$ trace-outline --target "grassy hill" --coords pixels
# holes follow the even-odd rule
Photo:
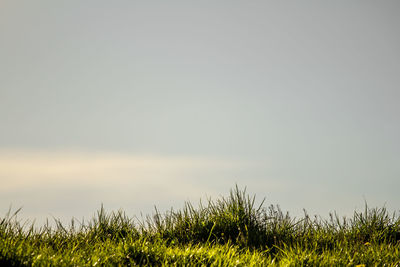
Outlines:
[[[341,218],[335,214],[331,214],[330,219],[311,218],[305,213],[303,218],[295,219],[274,206],[256,205],[255,199],[237,187],[231,191],[229,196],[214,201],[210,200],[196,207],[187,202],[182,209],[161,214],[158,212],[144,220],[135,220],[128,217],[121,211],[106,213],[102,207],[91,221],[82,225],[73,221],[68,227],[56,221],[56,228],[45,225],[39,228],[23,223],[16,218],[17,212],[9,212],[4,218],[0,218],[0,266],[133,266],[137,265],[164,266],[176,265],[181,266],[341,266],[400,266],[400,217],[395,214],[391,215],[385,208],[367,208],[362,212],[354,212],[353,218]]]

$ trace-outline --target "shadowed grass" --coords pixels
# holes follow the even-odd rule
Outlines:
[[[385,208],[365,208],[364,212],[354,212],[353,218],[341,218],[336,214],[331,214],[328,221],[317,217],[311,219],[305,211],[303,218],[297,219],[292,218],[278,207],[272,206],[264,207],[264,201],[257,205],[255,197],[236,187],[228,196],[214,201],[210,199],[204,204],[200,202],[198,208],[187,202],[181,210],[172,210],[164,214],[157,211],[145,220],[133,220],[121,211],[106,213],[102,206],[95,217],[87,223],[79,224],[72,220],[70,226],[66,227],[58,220],[53,228],[47,224],[39,228],[17,219],[18,210],[13,213],[9,211],[4,218],[0,218],[0,266],[47,266],[144,265],[159,266],[176,264],[182,266],[202,265],[209,266],[266,266],[270,265],[287,266],[350,266],[359,264],[396,266],[400,265],[400,219],[394,212],[391,216]]]

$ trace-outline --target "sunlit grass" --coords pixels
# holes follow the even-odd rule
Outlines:
[[[311,218],[305,213],[302,219],[292,218],[275,206],[265,206],[263,201],[257,205],[255,198],[236,187],[228,196],[214,201],[210,200],[195,207],[187,202],[181,210],[172,210],[164,214],[157,212],[143,220],[133,219],[127,216],[123,211],[107,212],[102,208],[98,211],[97,216],[87,223],[82,224],[72,221],[68,227],[56,220],[56,227],[51,227],[47,224],[39,228],[22,222],[16,218],[19,211],[8,213],[5,217],[0,219],[0,266],[51,266],[142,265],[160,266],[168,265],[241,266],[353,266],[361,264],[395,266],[400,265],[400,218],[395,214],[390,215],[385,208],[365,208],[364,212],[354,212],[353,218],[342,218],[333,213],[327,221],[317,217]]]

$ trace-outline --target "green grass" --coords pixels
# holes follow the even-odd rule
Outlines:
[[[163,215],[157,212],[143,220],[134,220],[128,217],[121,211],[106,213],[102,207],[90,222],[77,225],[74,221],[67,227],[56,220],[56,227],[51,227],[47,224],[39,228],[19,221],[16,216],[18,212],[9,212],[4,218],[0,218],[0,266],[133,266],[137,265],[166,266],[174,265],[183,266],[337,266],[400,266],[400,218],[395,213],[391,215],[385,208],[365,208],[364,212],[354,212],[353,218],[342,218],[332,213],[329,219],[311,218],[305,213],[303,218],[295,219],[274,206],[265,207],[263,202],[256,206],[255,197],[250,197],[245,191],[236,187],[229,196],[215,201],[210,200],[196,207],[187,202],[181,210],[172,210]]]

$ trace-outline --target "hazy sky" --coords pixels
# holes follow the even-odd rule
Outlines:
[[[398,211],[400,200],[397,190],[400,186],[400,30],[400,1],[99,1],[3,1],[0,7],[0,215],[11,205],[23,205],[28,216],[82,216],[95,211],[102,202],[112,209],[120,207],[133,213],[150,212],[152,204],[179,208],[186,199],[225,194],[237,183],[270,203],[277,203],[295,213],[305,208],[322,215],[334,210],[345,214],[363,206],[364,199],[373,206],[385,206]]]

